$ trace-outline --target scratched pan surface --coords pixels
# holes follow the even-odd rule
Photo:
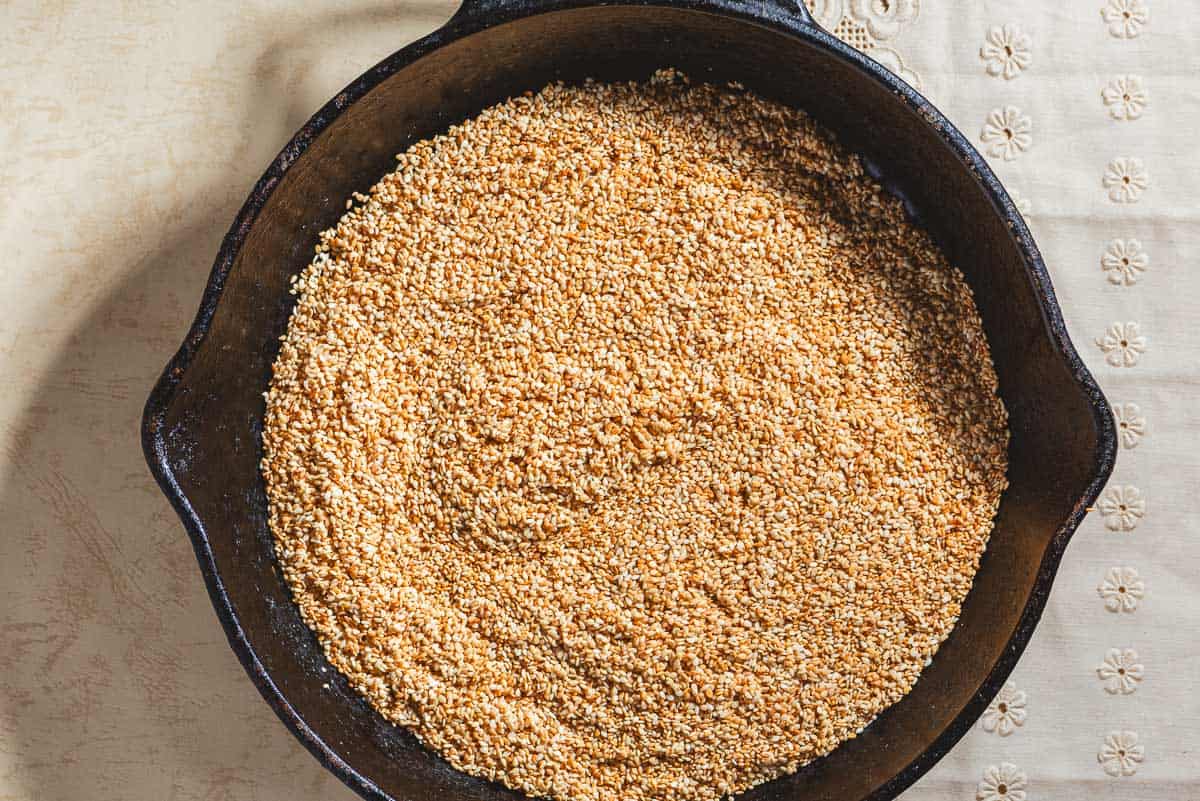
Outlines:
[[[313,635],[305,628],[279,574],[266,521],[266,500],[259,470],[264,392],[292,304],[288,280],[309,262],[317,233],[340,218],[348,194],[370,188],[393,164],[394,153],[510,96],[558,80],[644,78],[658,67],[675,66],[698,80],[738,81],[762,95],[804,109],[862,154],[967,277],[983,319],[1011,423],[1010,476],[992,538],[958,624],[912,691],[855,738],[797,772],[742,794],[754,801],[891,799],[916,780],[964,734],[1008,675],[1037,625],[1065,545],[1111,471],[1116,442],[1109,407],[1068,340],[1043,262],[1020,216],[984,161],[934,107],[896,77],[816,27],[803,7],[786,0],[632,0],[621,5],[569,0],[470,0],[446,26],[376,65],[320,110],[284,149],[254,189],[222,244],[194,326],[147,401],[142,434],[147,461],[187,528],[217,613],[248,674],[287,726],[320,761],[365,798],[454,801],[520,798],[521,794],[457,772],[363,702],[328,665]]]

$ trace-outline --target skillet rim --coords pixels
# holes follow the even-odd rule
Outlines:
[[[197,313],[183,341],[154,386],[145,404],[141,429],[142,448],[151,473],[181,519],[191,541],[209,596],[231,647],[256,687],[287,728],[327,770],[368,801],[397,801],[351,765],[313,731],[271,677],[252,646],[234,610],[218,568],[203,523],[175,478],[167,452],[165,421],[184,375],[205,341],[228,276],[258,216],[288,169],[302,156],[309,145],[349,107],[395,73],[445,45],[484,30],[526,17],[590,7],[657,7],[699,12],[756,24],[808,42],[830,56],[847,62],[890,90],[929,125],[981,183],[1016,242],[1050,339],[1089,407],[1097,436],[1091,480],[1046,547],[1031,591],[1018,622],[1001,655],[971,699],[940,734],[909,764],[861,800],[890,801],[919,779],[957,743],[978,718],[1014,668],[1039,621],[1068,542],[1110,476],[1116,456],[1116,429],[1110,406],[1071,342],[1044,262],[1027,225],[993,171],[961,132],[926,97],[876,62],[815,25],[802,3],[790,8],[778,0],[616,0],[467,0],[445,25],[394,53],[363,73],[318,110],[287,143],[254,186],[220,245]]]

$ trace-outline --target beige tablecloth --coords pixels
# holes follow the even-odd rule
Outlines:
[[[143,466],[136,435],[143,397],[190,321],[219,239],[257,175],[309,114],[364,68],[446,19],[454,0],[160,3],[8,1],[0,7],[0,236],[6,253],[0,290],[0,800],[349,800],[352,795],[302,750],[258,697],[223,640],[180,526]],[[1123,444],[1110,489],[1070,546],[1044,618],[1003,699],[905,798],[992,801],[1001,783],[1010,799],[1167,801],[1200,800],[1200,653],[1195,634],[1200,601],[1200,527],[1196,522],[1200,435],[1195,396],[1200,389],[1200,266],[1194,262],[1200,227],[1195,129],[1200,122],[1200,5],[1192,0],[821,0],[812,5],[825,24],[922,88],[992,159],[1000,176],[1023,201],[1054,278],[1073,337],[1122,416]]]

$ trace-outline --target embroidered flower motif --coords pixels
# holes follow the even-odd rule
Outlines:
[[[990,732],[995,731],[1001,736],[1007,736],[1024,723],[1026,716],[1026,694],[1022,691],[1018,690],[1012,682],[1007,681],[988,707],[981,719],[981,724],[984,730]]]
[[[1031,38],[1016,25],[1009,24],[1002,26],[993,26],[986,35],[985,43],[980,50],[980,57],[985,63],[987,73],[994,76],[1001,76],[1007,80],[1013,79],[1032,63]]]
[[[976,801],[1024,801],[1026,794],[1025,788],[1027,779],[1025,774],[1012,764],[1005,762],[998,766],[990,766],[984,771],[983,776],[977,787]]]
[[[806,4],[811,15],[818,25],[829,31],[833,30],[843,17],[843,0],[809,0]]]
[[[1103,187],[1107,189],[1110,200],[1119,203],[1136,203],[1149,184],[1149,177],[1141,159],[1129,157],[1120,157],[1110,162],[1105,171],[1102,181]]]
[[[849,14],[864,26],[873,38],[881,41],[890,39],[897,35],[905,25],[915,19],[919,12],[919,0],[850,0]]]
[[[1135,530],[1145,512],[1145,502],[1137,488],[1132,486],[1123,486],[1117,485],[1108,490],[1099,506],[1101,512],[1105,519],[1106,526],[1109,530],[1129,532]]]
[[[1129,286],[1136,283],[1138,274],[1144,271],[1149,264],[1149,256],[1142,248],[1140,241],[1136,239],[1118,239],[1111,240],[1101,259],[1101,265],[1110,283]]]
[[[1116,120],[1135,120],[1140,117],[1148,102],[1148,96],[1140,77],[1135,75],[1128,75],[1113,79],[1101,92],[1102,99],[1111,117]]]
[[[1120,405],[1114,406],[1113,411],[1120,440],[1123,447],[1131,449],[1136,447],[1146,430],[1146,422],[1137,405],[1132,403],[1127,403]]]
[[[1098,676],[1104,683],[1105,691],[1111,694],[1132,694],[1137,688],[1144,676],[1144,666],[1138,662],[1138,654],[1132,649],[1115,649],[1109,649],[1103,662],[1096,670]]]
[[[1032,120],[1015,107],[1007,106],[1002,109],[995,109],[989,115],[981,131],[981,140],[988,145],[987,151],[990,155],[1002,157],[1005,161],[1011,161],[1021,152],[1028,148],[1032,142]]]
[[[1144,748],[1138,744],[1138,736],[1134,731],[1113,731],[1105,737],[1104,745],[1097,755],[1098,761],[1109,776],[1130,776],[1136,773],[1137,767],[1144,759]]]
[[[1149,9],[1143,0],[1110,0],[1100,12],[1104,21],[1108,24],[1109,33],[1114,37],[1128,39],[1138,37],[1142,27],[1148,23],[1150,15]]]
[[[1108,573],[1097,589],[1098,593],[1104,600],[1106,609],[1111,612],[1120,612],[1131,613],[1136,610],[1139,602],[1144,596],[1145,586],[1135,569],[1128,567],[1113,567]]]
[[[1107,363],[1116,367],[1131,367],[1137,364],[1146,347],[1146,340],[1139,332],[1139,326],[1135,321],[1125,323],[1114,323],[1103,336],[1096,339],[1096,344],[1105,354]]]
[[[916,72],[906,66],[897,52],[889,48],[876,47],[870,50],[870,56],[882,65],[914,87],[919,89],[921,85],[920,79]]]
[[[875,47],[875,43],[865,27],[857,22],[849,16],[844,16],[831,33],[839,39],[862,52],[867,52]]]

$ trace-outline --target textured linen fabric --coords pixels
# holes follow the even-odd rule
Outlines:
[[[453,2],[339,2],[81,3],[11,1],[0,5],[0,231],[7,257],[0,285],[0,800],[349,800],[354,796],[304,752],[261,701],[225,643],[181,527],[144,468],[136,435],[144,396],[189,324],[219,240],[257,175],[309,114],[365,68],[448,18]],[[811,5],[821,22],[921,88],[990,158],[1003,182],[1020,197],[1050,269],[1073,339],[1127,425],[1110,487],[1068,548],[1042,622],[1002,698],[947,757],[903,798],[1188,801],[1200,798],[1200,658],[1195,622],[1200,606],[1200,537],[1195,498],[1200,485],[1199,326],[1200,167],[1195,154],[1200,115],[1200,6],[1190,0],[822,0]]]

